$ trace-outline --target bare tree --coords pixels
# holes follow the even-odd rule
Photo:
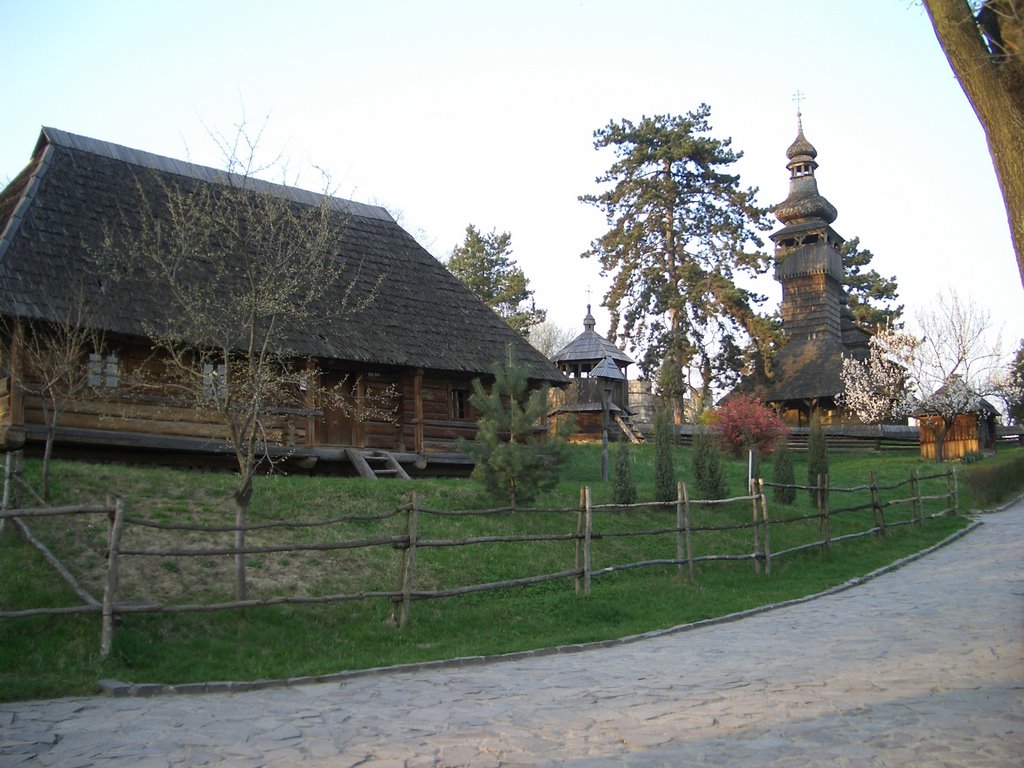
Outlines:
[[[546,357],[550,359],[576,338],[577,333],[571,329],[559,325],[549,318],[535,325],[529,330],[528,341]]]
[[[917,414],[931,419],[936,436],[936,459],[942,461],[944,439],[959,414],[978,412],[982,407],[982,397],[998,393],[998,380],[1004,369],[1000,334],[993,331],[989,312],[951,289],[945,294],[939,296],[931,309],[916,313],[916,321],[921,337],[912,360],[912,374],[920,399],[915,408]]]
[[[5,321],[4,334],[16,341],[12,346],[17,359],[11,362],[20,369],[16,378],[17,384],[24,393],[39,397],[46,432],[41,481],[43,499],[49,499],[51,462],[56,432],[61,418],[70,405],[85,393],[104,376],[103,334],[93,324],[92,309],[83,286],[79,285],[70,302],[63,308],[52,307],[47,315],[58,319],[51,321],[24,319]]]
[[[960,377],[971,387],[981,394],[991,394],[994,390],[994,381],[1004,367],[1004,360],[1001,350],[1001,335],[992,328],[990,311],[980,307],[968,298],[961,297],[953,288],[938,296],[931,308],[916,312],[915,320],[920,339],[914,358],[913,376],[922,397],[940,388],[955,375]]]
[[[157,175],[139,180],[142,216],[107,237],[103,255],[107,274],[161,288],[163,309],[143,324],[153,344],[155,358],[136,378],[136,385],[159,389],[174,400],[212,414],[227,428],[228,441],[235,457],[238,481],[233,494],[236,508],[235,561],[236,597],[245,598],[245,530],[255,474],[273,463],[268,448],[273,424],[282,407],[309,408],[309,402],[343,408],[364,419],[370,410],[383,414],[391,403],[391,391],[371,392],[358,403],[353,403],[351,382],[323,388],[320,372],[311,361],[296,359],[295,338],[314,334],[362,309],[373,300],[378,283],[358,287],[338,249],[339,215],[326,191],[313,205],[298,203],[253,175],[266,170],[256,165],[259,133],[252,134],[242,122],[231,142],[220,142],[228,172],[219,183],[201,183],[185,177],[175,184]]]
[[[984,129],[1006,209],[1021,279],[1024,284],[1024,0],[922,0],[938,40],[955,75]]]

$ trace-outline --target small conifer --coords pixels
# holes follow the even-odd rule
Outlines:
[[[813,505],[817,508],[821,509],[823,501],[819,496],[817,488],[820,476],[826,476],[829,471],[829,459],[826,439],[817,414],[812,419],[808,443],[807,466],[807,485],[811,486],[809,493]]]
[[[793,457],[786,441],[781,439],[775,450],[773,457],[773,482],[779,486],[788,486],[786,487],[773,487],[773,498],[775,502],[791,505],[796,499],[795,477]]]
[[[691,466],[699,495],[703,499],[720,499],[726,497],[727,489],[720,451],[716,442],[706,429],[700,427],[694,432],[691,456]]]
[[[632,472],[632,454],[630,444],[624,441],[616,444],[615,455],[615,461],[613,469],[613,503],[618,504],[634,504],[637,497],[637,490]]]
[[[655,417],[654,433],[655,451],[655,497],[657,501],[671,501],[677,498],[677,483],[673,457],[674,440],[668,414],[665,409],[659,409]]]

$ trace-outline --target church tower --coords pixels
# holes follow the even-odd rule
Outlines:
[[[769,370],[760,371],[742,382],[734,391],[751,394],[776,407],[786,422],[792,426],[805,427],[815,415],[825,424],[843,423],[849,418],[841,408],[843,358],[866,356],[870,335],[857,325],[848,304],[841,251],[844,240],[831,226],[837,217],[837,210],[818,190],[815,172],[818,168],[816,148],[805,138],[801,117],[798,112],[798,135],[786,152],[790,176],[788,196],[772,210],[783,226],[770,236],[775,246],[775,277],[782,286],[781,314],[784,340]]]
[[[788,198],[773,209],[775,214],[784,227],[771,235],[775,248],[776,263],[775,276],[782,286],[782,310],[783,327],[788,341],[804,341],[821,338],[842,339],[842,317],[846,299],[843,283],[843,267],[839,249],[844,241],[830,226],[837,216],[836,208],[819,193],[815,176],[817,150],[804,136],[801,118],[798,113],[798,135],[787,151],[790,181]]]

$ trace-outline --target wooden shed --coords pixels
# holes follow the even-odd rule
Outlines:
[[[505,360],[509,348],[534,385],[565,383],[563,374],[467,289],[382,208],[333,197],[329,205],[336,257],[342,265],[342,277],[333,291],[370,286],[376,293],[363,311],[326,329],[293,328],[296,366],[312,360],[325,376],[352,380],[356,399],[371,391],[393,390],[395,420],[358,420],[315,403],[298,412],[281,411],[272,425],[270,448],[308,467],[318,462],[358,462],[357,453],[384,452],[405,466],[437,470],[469,463],[458,450],[458,439],[474,437],[476,416],[469,402],[472,379],[488,380],[496,362]],[[168,184],[190,187],[230,183],[232,177],[224,172],[44,127],[28,165],[0,194],[0,313],[7,329],[17,329],[19,319],[52,323],[73,300],[70,287],[95,268],[87,255],[101,246],[111,226],[141,215],[140,190],[156,190]],[[56,438],[58,450],[113,451],[135,455],[210,457],[225,454],[224,427],[207,414],[166,402],[148,401],[119,388],[119,377],[150,356],[152,346],[145,331],[145,319],[161,307],[161,285],[138,284],[102,297],[102,310],[94,321],[107,338],[102,359],[90,360],[103,384],[72,405],[61,420]],[[41,402],[20,372],[17,332],[0,338],[5,366],[0,382],[0,446],[37,445],[46,435]],[[323,197],[292,187],[256,181],[258,193],[285,198],[297,206],[319,205]],[[106,289],[102,280],[92,282],[101,295]]]
[[[941,453],[943,461],[958,460],[967,454],[994,452],[996,448],[997,432],[997,411],[986,399],[978,397],[977,407],[967,412],[956,414],[950,425],[942,416],[932,413],[921,413],[917,417],[920,439],[920,457],[927,460],[937,460],[940,438],[942,444]]]

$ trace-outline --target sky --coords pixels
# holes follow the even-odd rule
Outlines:
[[[464,239],[466,226],[511,233],[513,254],[550,321],[580,332],[588,303],[606,334],[610,315],[601,305],[607,283],[596,260],[579,257],[608,228],[602,213],[577,198],[601,190],[595,180],[612,162],[610,151],[595,151],[592,133],[612,121],[688,112],[708,103],[713,134],[745,154],[734,168],[764,206],[783,201],[789,188],[785,151],[797,134],[797,90],[805,134],[818,150],[818,189],[840,212],[833,229],[875,253],[873,268],[896,279],[909,317],[952,288],[990,316],[1008,354],[1024,339],[1024,294],[984,133],[941,52],[923,8],[912,0],[633,0],[629,2],[597,0],[341,0],[276,2],[220,0],[153,2],[101,0],[0,0],[0,70],[6,74],[0,122],[0,184],[25,167],[43,125],[218,168],[223,162],[214,136],[231,136],[240,121],[263,131],[260,148],[267,163],[280,157],[290,182],[319,191],[326,176],[335,195],[384,206],[441,261]],[[755,287],[772,297],[766,309],[776,308],[781,292],[769,273]]]

